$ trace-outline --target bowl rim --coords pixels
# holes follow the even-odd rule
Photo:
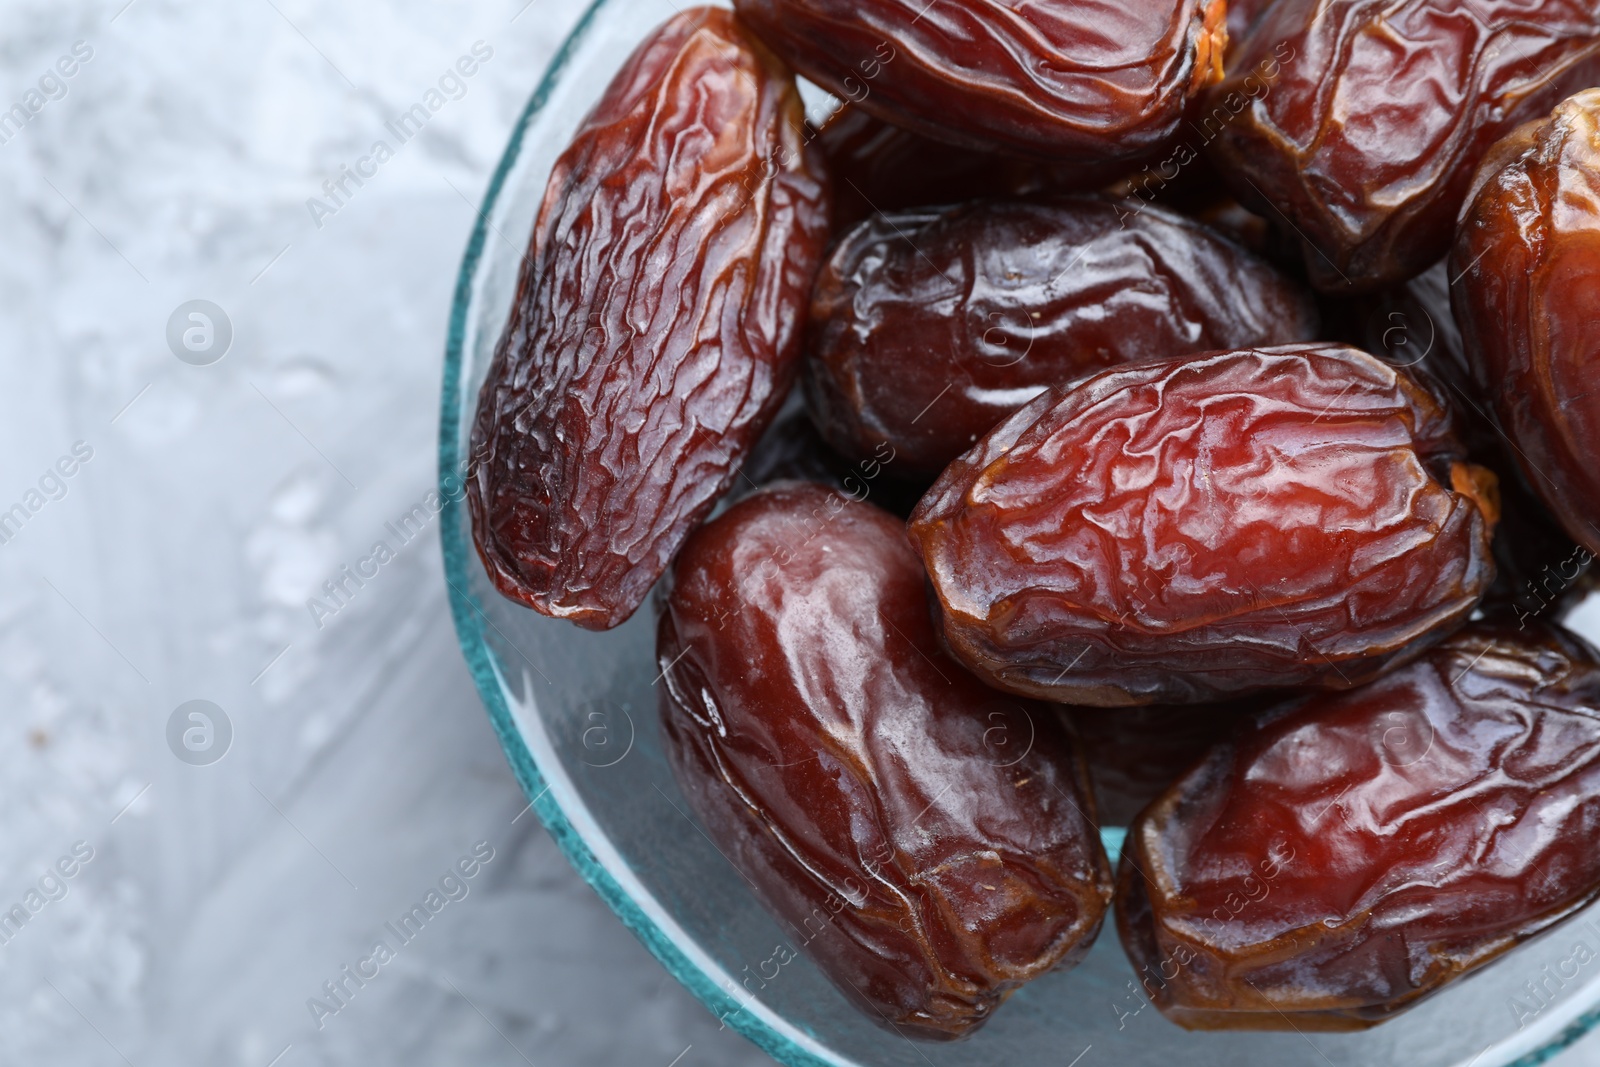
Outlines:
[[[826,1049],[766,1023],[763,1010],[751,1010],[719,987],[640,904],[601,859],[551,791],[551,784],[516,722],[483,630],[484,613],[469,590],[467,568],[478,558],[469,536],[464,493],[460,491],[462,373],[469,312],[491,225],[491,215],[520,156],[527,131],[543,111],[560,78],[603,9],[618,6],[618,0],[591,0],[552,58],[512,130],[509,141],[491,175],[471,229],[453,291],[442,373],[438,477],[442,508],[440,536],[446,587],[458,643],[506,758],[532,809],[572,866],[665,969],[710,1012],[787,1067],[841,1067],[849,1061],[828,1057]],[[1509,1063],[1504,1067],[1541,1067],[1600,1026],[1600,1006],[1581,1013],[1544,1044]]]
[[[445,580],[458,643],[504,753],[530,805],[569,863],[677,982],[686,988],[712,1013],[779,1062],[794,1067],[841,1067],[846,1062],[823,1055],[821,1046],[808,1047],[802,1035],[786,1033],[766,1022],[763,1010],[753,1010],[721,989],[638,902],[601,858],[552,793],[551,783],[517,725],[481,623],[486,618],[470,590],[467,569],[476,559],[461,484],[462,376],[469,319],[477,280],[488,242],[492,213],[519,158],[528,129],[541,114],[561,76],[603,9],[614,6],[614,0],[592,0],[551,60],[515,124],[506,147],[489,180],[469,236],[454,288],[448,323],[441,393],[438,476],[442,508],[440,534]]]

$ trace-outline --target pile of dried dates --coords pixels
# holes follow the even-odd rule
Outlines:
[[[708,834],[814,962],[872,1019],[914,1038],[970,1035],[1023,983],[1081,960],[1111,911],[1147,997],[1177,1024],[1196,1029],[1359,1029],[1385,1020],[1600,897],[1600,654],[1560,625],[1585,594],[1600,535],[1600,13],[1593,0],[1119,0],[737,0],[685,11],[653,31],[624,64],[553,169],[473,427],[468,498],[478,552],[497,589],[537,612],[608,630],[655,600],[664,746],[683,792]],[[1118,865],[1103,850],[1101,824],[1128,827]]]

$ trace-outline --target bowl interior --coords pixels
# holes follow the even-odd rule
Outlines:
[[[457,283],[445,369],[441,434],[444,557],[459,638],[500,738],[534,809],[580,871],[671,972],[715,1012],[783,1063],[909,1067],[1011,1063],[1092,1064],[1107,1056],[1127,1067],[1256,1063],[1313,1067],[1402,1063],[1419,1067],[1500,1067],[1541,1063],[1600,1020],[1600,967],[1573,963],[1600,957],[1600,910],[1592,908],[1391,1022],[1362,1034],[1190,1034],[1167,1022],[1148,1004],[1109,921],[1089,957],[1072,972],[1047,977],[1024,988],[972,1040],[946,1045],[916,1043],[873,1024],[843,999],[803,955],[779,967],[774,950],[798,948],[799,938],[769,917],[690,815],[665,762],[658,737],[652,611],[647,607],[615,631],[597,635],[535,614],[495,594],[474,551],[459,487],[478,390],[509,310],[518,270],[549,169],[618,67],[647,32],[680,9],[670,0],[600,0],[585,15],[537,89],[493,178]]]

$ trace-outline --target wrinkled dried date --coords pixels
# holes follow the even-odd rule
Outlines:
[[[1143,808],[1164,791],[1244,721],[1267,706],[1271,699],[1246,698],[1213,705],[1165,705],[1111,709],[1071,707],[1065,709],[1089,765],[1099,821],[1106,826],[1128,826]]]
[[[1226,32],[1223,0],[1133,0],[1047,5],[1027,0],[737,0],[734,7],[756,33],[800,72],[840,98],[894,124],[943,142],[1081,162],[1132,159],[1160,145],[1177,128],[1188,100],[1220,74]]]
[[[1054,710],[988,690],[940,652],[927,608],[922,569],[900,523],[882,511],[820,486],[790,483],[747,498],[694,534],[674,566],[674,586],[660,624],[657,653],[665,682],[661,705],[667,752],[681,787],[714,841],[828,976],[870,1015],[923,1038],[957,1038],[981,1025],[1011,990],[1046,971],[1071,965],[1090,947],[1110,898],[1110,879],[1078,758]]]
[[[1591,553],[1600,552],[1600,281],[1600,90],[1589,90],[1565,102],[1543,123],[1529,125],[1496,147],[1476,183],[1480,190],[1464,214],[1452,260],[1455,306],[1478,382],[1494,403],[1528,482],[1571,535]]]
[[[1119,873],[1118,927],[1148,994],[1168,1017],[1191,1029],[1355,1030],[1385,1020],[1600,896],[1600,853],[1593,846],[1600,819],[1600,667],[1592,648],[1556,627],[1528,627],[1473,625],[1395,673],[1355,692],[1308,698],[1221,745],[1147,810],[1129,832]]]
[[[908,208],[952,204],[989,197],[1019,196],[1044,192],[1079,192],[1097,189],[1122,176],[1123,164],[1082,165],[1045,162],[991,151],[954,149],[949,145],[890,124],[857,107],[845,106],[825,123],[815,138],[828,160],[834,180],[834,226],[837,233],[876,213],[902,211]]]
[[[1304,345],[1184,357],[1108,371],[1039,398],[1007,420],[944,472],[912,515],[911,532],[922,548],[951,650],[984,680],[1010,692],[1087,705],[1193,703],[1279,686],[1351,687],[1406,659],[1466,620],[1493,576],[1494,475],[1464,461],[1437,401],[1409,378],[1368,354],[1337,346]]]
[[[1331,292],[1353,292],[1399,282],[1425,269],[1445,254],[1474,169],[1493,142],[1522,122],[1545,113],[1567,94],[1600,79],[1600,9],[1590,0],[1482,0],[1453,4],[1428,0],[1275,0],[1228,61],[1229,76],[1207,92],[1193,124],[1205,131],[1211,150],[1243,203],[1270,218],[1286,217],[1304,244],[1304,260],[1316,285]]]
[[[1282,264],[1298,274],[1300,270],[1298,252],[1292,248],[1285,250],[1281,235],[1262,218],[1240,205],[1208,157],[1197,153],[1189,144],[1181,144],[1171,155],[1145,165],[1137,171],[1125,172],[1118,181],[1103,188],[1101,194],[1112,198],[1157,205],[1197,221],[1258,255],[1266,256],[1275,264]]]
[[[1499,479],[1501,519],[1492,542],[1497,575],[1484,597],[1484,609],[1519,617],[1540,616],[1556,622],[1580,597],[1578,578],[1592,561],[1592,554],[1574,543],[1524,480],[1510,447],[1489,414],[1491,403],[1472,377],[1462,337],[1451,308],[1448,267],[1443,261],[1403,285],[1369,297],[1347,300],[1323,299],[1323,321],[1336,325],[1336,339],[1353,344],[1406,371],[1433,392],[1452,413],[1454,426],[1472,460],[1495,471]]]
[[[1349,343],[1403,369],[1450,410],[1455,429],[1472,452],[1496,434],[1488,422],[1468,365],[1460,333],[1451,308],[1447,265],[1443,261],[1405,282],[1355,297],[1320,294],[1318,300],[1322,318],[1338,341]]]
[[[1230,47],[1235,50],[1247,37],[1249,33],[1264,15],[1275,0],[1228,0],[1226,13]],[[1232,67],[1231,61],[1227,66]]]
[[[897,457],[888,445],[861,460],[851,461],[839,455],[823,441],[806,409],[797,386],[754,447],[726,499],[728,504],[782,481],[807,481],[835,489],[857,501],[869,501],[903,519],[910,514],[927,483],[896,478],[891,474]]]
[[[858,225],[835,245],[819,275],[812,304],[804,382],[817,424],[829,442],[847,456],[868,456],[886,444],[894,448],[897,473],[934,476],[1001,420],[1046,389],[1108,367],[1155,357],[1310,340],[1318,324],[1310,295],[1258,259],[1186,218],[1140,203],[1074,197],[1033,201],[984,201],[946,209],[881,216]]]
[[[848,464],[824,443],[808,416],[799,390],[794,388],[750,452],[729,492],[730,503],[775,483],[783,481],[809,481],[842,490],[845,476],[849,473]],[[847,492],[857,495],[853,486]]]
[[[479,554],[501,593],[542,612],[597,630],[615,626],[634,611],[682,541],[715,503],[792,382],[804,306],[828,230],[827,184],[820,155],[804,145],[802,105],[791,73],[724,10],[698,7],[667,21],[626,62],[550,176],[507,326],[479,397],[468,498]]]

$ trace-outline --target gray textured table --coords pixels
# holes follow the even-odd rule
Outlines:
[[[542,68],[580,9],[573,0],[362,0],[7,2],[0,4],[0,109],[23,103],[27,123],[0,126],[0,180],[7,206],[0,264],[0,511],[21,504],[25,517],[0,543],[1,908],[39,904],[0,948],[0,1062],[9,1064],[414,1065],[757,1064],[766,1060],[687,997],[572,873],[525,807],[472,688],[451,632],[432,522],[399,527],[431,490],[442,335],[459,256],[489,171]],[[378,966],[372,945],[433,889],[441,906]],[[439,91],[425,128],[401,142],[387,124]],[[343,576],[382,541],[392,557],[359,586]],[[207,322],[173,314],[199,299],[222,309]],[[209,701],[211,732],[179,707]],[[445,77],[477,45],[474,75]],[[1563,1063],[1600,1061],[1593,1040]],[[445,878],[466,857],[472,878]]]
[[[481,3],[399,0],[331,5],[298,0],[39,2],[0,6],[0,107],[43,102],[20,129],[0,125],[0,182],[7,200],[0,306],[0,499],[30,512],[0,549],[0,672],[7,743],[0,747],[0,898],[8,908],[44,880],[52,896],[0,950],[0,1063],[99,1065],[520,1064],[754,1064],[766,1060],[686,995],[571,871],[525,806],[471,685],[451,629],[432,521],[406,543],[387,529],[424,500],[433,483],[440,363],[454,274],[487,177],[541,70],[580,8],[568,0]],[[480,842],[493,858],[440,892],[446,905],[362,986],[346,977],[394,924]],[[179,360],[167,342],[168,317],[196,298],[221,307],[233,332],[224,358],[205,366]],[[183,763],[167,745],[168,719],[191,699],[215,703],[233,729],[225,757],[208,765],[201,734]],[[324,591],[381,540],[395,555],[340,605]],[[445,102],[404,144],[386,125],[436,89]],[[384,140],[395,154],[336,198],[324,188]],[[75,846],[92,857],[67,879],[44,877]],[[475,75],[439,80],[478,44]],[[45,474],[80,441],[70,477]]]

